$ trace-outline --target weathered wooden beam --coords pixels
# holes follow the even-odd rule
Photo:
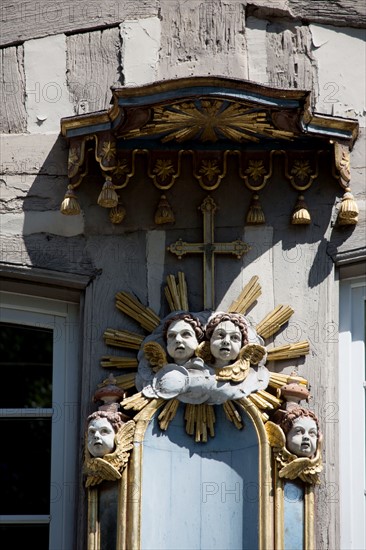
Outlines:
[[[157,16],[159,5],[158,0],[105,0],[101,2],[96,2],[84,0],[66,0],[62,2],[54,2],[54,0],[45,0],[17,2],[13,0],[2,0],[1,17],[2,31],[0,37],[0,46],[14,44],[27,40],[56,34],[101,28],[116,25],[127,19],[137,19],[146,17]]]
[[[314,69],[315,63],[312,53],[312,44],[311,33],[307,25],[295,25],[287,23],[275,22],[268,24],[266,36],[267,66],[268,81],[271,86],[282,88],[292,88],[312,90],[316,88],[314,80],[316,72]]]
[[[117,86],[123,84],[122,79],[120,62],[121,40],[119,27],[73,35],[67,37],[67,70],[69,91],[77,108],[78,113],[101,110],[109,107],[111,98],[111,86]]]
[[[25,108],[25,85],[23,55],[23,46],[11,47],[2,49],[0,53],[0,78],[2,94],[2,100],[0,103],[0,133],[22,133],[26,131],[27,123],[27,116]]]
[[[274,18],[287,19],[296,19],[305,23],[314,23],[345,27],[351,27],[366,28],[366,6],[364,2],[351,0],[278,0],[275,2],[272,0],[249,0],[247,3],[247,16],[253,16],[259,18],[274,20]]]

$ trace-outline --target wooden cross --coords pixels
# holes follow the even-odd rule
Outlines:
[[[214,309],[215,298],[214,293],[214,264],[215,254],[231,254],[235,256],[239,259],[250,250],[249,245],[238,239],[234,241],[225,243],[216,243],[214,240],[214,217],[217,207],[212,197],[207,196],[199,208],[203,214],[203,242],[199,243],[191,243],[185,242],[181,239],[167,247],[167,250],[176,255],[180,260],[184,254],[203,254],[203,275],[204,309]]]

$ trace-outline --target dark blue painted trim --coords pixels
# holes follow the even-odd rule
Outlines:
[[[154,103],[162,102],[168,100],[174,100],[178,101],[181,99],[198,95],[204,95],[220,97],[225,97],[236,100],[242,100],[258,102],[262,106],[274,106],[284,108],[297,108],[302,105],[298,100],[277,98],[270,98],[257,93],[233,91],[231,88],[223,88],[219,89],[211,86],[199,86],[197,87],[192,87],[147,95],[140,97],[119,97],[118,102],[119,106],[142,106]]]
[[[345,139],[351,139],[352,137],[352,132],[350,131],[344,131],[337,129],[325,128],[322,126],[312,125],[310,124],[305,127],[305,131],[309,133],[310,134],[321,134],[324,138],[325,136],[334,137],[332,138],[337,137]]]
[[[262,151],[267,150],[281,149],[292,150],[318,150],[320,146],[323,150],[326,146],[323,139],[319,144],[317,137],[309,135],[294,139],[293,141],[283,140],[267,139],[262,137],[258,143],[248,142],[239,143],[237,142],[223,141],[212,143],[204,143],[192,142],[174,143],[176,142],[163,143],[157,139],[149,139],[144,138],[131,140],[123,140],[122,138],[117,141],[117,149],[123,150],[140,149],[148,149],[169,151],[190,150],[216,151],[227,150],[249,150],[253,151],[260,150]]]
[[[67,132],[66,137],[69,138],[78,137],[86,135],[91,135],[98,132],[107,131],[111,130],[111,124],[109,121],[108,123],[104,123],[99,125],[87,126],[79,128],[73,129],[69,129]]]

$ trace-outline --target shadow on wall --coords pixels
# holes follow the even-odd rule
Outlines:
[[[164,286],[167,273],[186,272],[192,301],[191,309],[202,310],[202,255],[186,255],[180,260],[166,251],[166,247],[180,238],[188,242],[201,242],[203,221],[199,206],[209,193],[193,181],[190,163],[188,159],[179,181],[166,194],[175,215],[175,224],[158,225],[154,224],[154,214],[162,193],[148,179],[144,156],[137,168],[136,175],[119,194],[126,209],[126,217],[120,225],[111,223],[108,209],[98,206],[97,201],[103,182],[99,169],[92,158],[89,163],[89,172],[76,191],[82,214],[75,216],[65,216],[59,211],[67,186],[67,148],[64,138],[59,136],[43,163],[25,196],[23,204],[24,219],[23,230],[25,250],[17,250],[7,255],[8,262],[68,273],[81,274],[104,279],[112,294],[124,288],[135,293],[143,303],[147,303],[149,277],[155,279],[154,285]],[[260,193],[260,201],[265,217],[265,224],[256,226],[245,225],[245,220],[252,194],[238,178],[234,167],[229,167],[227,175],[218,189],[210,193],[218,207],[215,217],[215,242],[230,242],[240,237],[251,246],[250,252],[240,260],[224,255],[215,255],[216,303],[220,303],[231,284],[244,272],[255,270],[256,264],[263,269],[263,256],[268,257],[268,265],[264,268],[271,270],[275,280],[284,276],[288,282],[306,274],[308,286],[314,288],[325,280],[332,271],[333,261],[327,249],[334,250],[351,236],[354,227],[330,227],[335,217],[334,205],[343,192],[331,174],[328,156],[322,160],[318,179],[304,195],[312,220],[310,225],[291,225],[291,216],[298,194],[285,179],[280,159],[276,160],[272,180]],[[24,178],[23,189],[27,188],[28,179],[34,179],[32,175],[19,175],[18,180]],[[151,235],[155,244],[153,250],[148,250]]]

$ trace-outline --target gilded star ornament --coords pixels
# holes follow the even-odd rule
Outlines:
[[[117,177],[119,177],[128,172],[128,168],[127,163],[126,161],[121,161],[123,162],[118,161],[117,166],[113,172],[113,174]]]
[[[153,173],[157,175],[162,181],[166,180],[168,176],[174,173],[174,169],[171,161],[170,161],[166,159],[158,159],[153,170]]]
[[[310,164],[308,160],[296,160],[295,162],[294,160],[294,165],[291,170],[291,174],[293,174],[293,175],[301,180],[305,180],[310,174],[311,173],[311,169]]]
[[[255,181],[259,180],[261,176],[265,175],[266,171],[262,160],[249,160],[249,166],[245,171],[248,175],[250,177]]]
[[[114,143],[107,141],[103,143],[102,149],[102,153],[103,157],[106,161],[110,161],[116,154],[116,147]]]
[[[199,172],[208,178],[208,180],[212,180],[216,174],[218,174],[220,171],[217,165],[217,161],[207,160],[203,160]]]

